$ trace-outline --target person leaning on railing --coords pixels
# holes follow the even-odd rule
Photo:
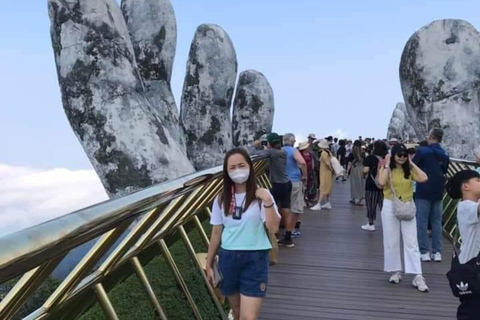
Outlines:
[[[211,224],[213,225],[210,243],[208,250],[206,270],[209,279],[216,287],[214,265],[215,257],[220,246],[218,266],[223,277],[220,287],[222,294],[226,296],[233,311],[234,319],[257,319],[267,289],[269,258],[269,251],[272,247],[265,228],[274,233],[278,231],[280,216],[272,196],[268,190],[257,187],[252,161],[247,152],[237,147],[226,154],[223,167],[223,192],[215,199],[212,207]]]

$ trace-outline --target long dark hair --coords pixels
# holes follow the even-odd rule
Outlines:
[[[381,140],[378,140],[374,142],[373,155],[383,158],[388,154],[388,150],[387,146],[385,142]]]
[[[357,162],[361,162],[363,157],[363,154],[361,146],[361,141],[356,139],[353,145],[352,153],[354,156],[354,157]]]
[[[407,161],[406,160],[404,164],[402,164],[402,168],[404,172],[404,176],[406,180],[410,178],[411,171],[409,162],[410,160],[408,156],[405,145],[401,144],[398,144],[392,148],[391,153],[390,169],[393,171],[396,167],[396,162],[395,158],[396,154],[400,151],[407,153]]]
[[[227,152],[224,159],[223,170],[223,193],[220,194],[219,199],[219,205],[223,206],[223,210],[226,216],[230,215],[229,214],[230,202],[232,198],[232,188],[235,184],[231,179],[228,173],[228,159],[235,154],[239,154],[243,156],[249,166],[250,171],[250,175],[246,183],[246,192],[245,205],[243,209],[245,211],[256,199],[256,194],[257,186],[253,163],[248,153],[244,149],[240,148],[234,148]]]

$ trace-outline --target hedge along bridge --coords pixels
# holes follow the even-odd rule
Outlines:
[[[130,299],[146,300],[153,319],[176,319],[178,310],[172,310],[171,303],[164,303],[159,290],[153,283],[174,279],[183,303],[191,309],[191,319],[226,318],[228,308],[208,281],[203,271],[204,255],[195,248],[208,247],[209,241],[205,228],[208,224],[211,203],[222,187],[222,167],[217,167],[151,187],[127,196],[102,203],[0,238],[0,284],[16,282],[0,302],[0,320],[18,318],[21,312],[58,265],[70,251],[94,239],[95,244],[66,277],[25,319],[74,319],[79,317],[94,318],[119,319],[121,305],[114,305],[111,297],[116,290],[130,291],[124,283],[135,277],[143,291],[143,297],[134,296]],[[330,213],[306,213],[304,220],[304,234],[295,250],[280,250],[280,264],[271,268],[269,295],[265,302],[261,317],[265,319],[369,319],[392,318],[393,312],[395,319],[419,319],[416,315],[430,303],[443,306],[451,311],[447,318],[454,314],[457,303],[449,291],[436,295],[432,292],[423,296],[411,288],[396,307],[407,309],[409,300],[417,307],[404,312],[391,309],[386,301],[397,296],[398,288],[380,289],[380,294],[374,297],[364,296],[376,283],[369,281],[368,274],[377,274],[384,278],[381,260],[374,261],[376,269],[365,272],[363,266],[373,262],[369,255],[348,256],[357,250],[358,241],[374,235],[359,231],[359,222],[364,220],[364,209],[348,206],[348,188],[338,183],[333,198],[334,210]],[[193,290],[194,281],[187,281],[172,253],[172,246],[183,246],[194,273],[202,288]],[[456,201],[444,196],[444,233],[450,239],[457,231],[455,215]],[[258,184],[266,188],[270,186],[266,172],[269,161],[257,158],[254,163]],[[159,255],[164,260],[169,272],[163,274],[160,280],[145,271]],[[446,252],[443,264],[432,265],[443,278],[441,288],[448,289],[444,273],[448,268],[450,258]],[[449,169],[448,176],[464,168],[474,168],[474,164],[461,160],[453,160]],[[381,250],[381,232],[376,232],[377,240],[371,250]],[[92,313],[91,308],[94,304],[104,314]],[[198,244],[190,239],[193,233],[197,234]],[[421,319],[442,319],[437,316],[425,316]],[[337,296],[330,296],[332,282]],[[365,303],[372,305],[372,313],[365,309]],[[205,304],[210,305],[210,313],[206,314]],[[345,273],[345,263],[350,268]],[[339,230],[345,231],[334,235]]]

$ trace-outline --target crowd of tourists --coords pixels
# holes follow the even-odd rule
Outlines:
[[[293,249],[295,238],[300,236],[301,217],[306,207],[313,211],[332,210],[331,195],[335,183],[350,183],[350,205],[365,207],[366,222],[360,229],[369,232],[376,232],[377,210],[381,211],[384,254],[384,271],[390,274],[389,282],[396,285],[402,281],[402,260],[401,247],[403,243],[404,272],[413,276],[412,285],[421,292],[429,292],[422,270],[422,262],[442,262],[442,200],[446,183],[445,179],[450,159],[441,146],[443,135],[442,129],[433,129],[426,140],[418,143],[404,143],[395,139],[389,141],[358,137],[356,141],[326,137],[318,140],[315,134],[308,134],[308,141],[297,141],[294,135],[289,133],[281,136],[273,132],[256,141],[248,152],[240,147],[227,153],[224,163],[224,190],[213,203],[211,221],[213,227],[207,262],[207,275],[229,299],[234,319],[257,319],[267,287],[269,259],[269,250],[273,247],[268,233],[277,233],[278,245]],[[478,257],[480,249],[479,201],[480,197],[480,172],[466,170],[459,173],[447,183],[447,191],[453,199],[462,199],[458,207],[458,218],[459,230],[463,240],[459,257],[460,265]],[[251,158],[257,156],[269,158],[269,177],[272,186],[270,190],[257,187]],[[479,297],[462,296],[457,319],[477,319],[480,309]],[[480,164],[480,148],[476,159]]]

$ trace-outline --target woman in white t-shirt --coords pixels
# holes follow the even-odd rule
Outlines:
[[[480,221],[479,217],[480,213],[480,175],[477,171],[469,170],[464,170],[455,174],[448,182],[446,186],[446,190],[452,199],[461,199],[457,207],[457,219],[459,231],[462,238],[462,242],[459,257],[459,262],[463,265],[480,254]],[[480,298],[475,296],[463,296],[459,299],[461,303],[457,312],[457,320],[476,320],[480,319]]]
[[[225,156],[223,177],[224,181],[223,191],[215,200],[212,207],[211,224],[213,225],[210,243],[208,251],[206,271],[209,279],[215,285],[213,266],[214,258],[220,246],[219,259],[219,268],[223,276],[223,281],[220,287],[223,295],[227,296],[235,319],[257,319],[267,289],[270,242],[265,229],[265,224],[271,232],[277,232],[280,220],[280,216],[272,196],[268,190],[257,187],[252,161],[246,151],[237,147],[229,151]]]

